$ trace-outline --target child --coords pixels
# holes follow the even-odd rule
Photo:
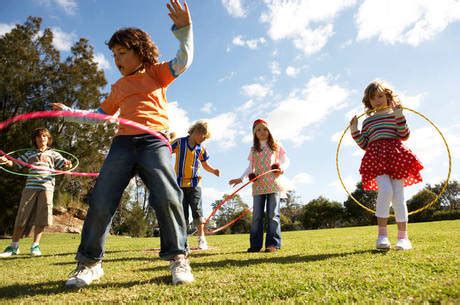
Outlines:
[[[202,250],[207,250],[208,246],[205,238],[204,227],[205,218],[203,217],[201,191],[201,177],[199,174],[199,160],[205,170],[217,176],[220,176],[220,171],[208,164],[209,155],[205,147],[201,145],[205,140],[210,138],[210,134],[207,122],[203,121],[196,121],[190,128],[186,137],[179,138],[173,141],[172,146],[173,151],[176,155],[175,162],[175,169],[177,177],[177,181],[182,190],[184,195],[182,203],[186,222],[188,227],[189,211],[189,206],[192,212],[193,221],[198,230],[198,248]]]
[[[396,95],[387,85],[380,81],[374,81],[366,87],[362,101],[367,110],[375,112],[364,120],[361,132],[357,129],[357,117],[353,117],[350,123],[350,128],[352,136],[358,145],[366,151],[361,163],[360,172],[362,179],[363,190],[379,190],[376,205],[376,215],[378,223],[378,235],[376,246],[377,250],[388,250],[391,246],[388,238],[387,225],[391,200],[395,214],[398,230],[398,240],[395,249],[402,250],[408,250],[412,248],[407,231],[408,213],[404,198],[403,187],[423,181],[419,173],[423,167],[412,152],[403,145],[401,141],[407,140],[409,136],[409,130],[398,99]]]
[[[6,248],[0,257],[7,257],[19,254],[19,239],[30,234],[31,227],[35,225],[34,238],[30,251],[31,256],[40,256],[42,255],[39,245],[45,226],[52,225],[53,221],[52,209],[53,207],[53,196],[55,180],[53,175],[49,175],[50,171],[45,169],[61,169],[70,168],[72,165],[71,161],[65,159],[60,154],[49,147],[54,142],[51,135],[47,128],[37,128],[32,132],[31,139],[35,149],[29,150],[17,159],[39,168],[30,168],[28,172],[32,175],[27,177],[26,184],[22,193],[19,207],[15,222],[11,245]],[[13,166],[13,162],[4,156],[0,157],[0,164],[4,164],[8,166]],[[23,168],[21,164],[17,164],[18,168]]]
[[[154,208],[159,222],[161,246],[160,257],[171,262],[172,284],[191,283],[194,279],[186,254],[186,225],[181,204],[182,192],[177,184],[171,162],[171,155],[166,139],[161,139],[152,135],[131,127],[120,125],[117,136],[113,139],[110,150],[104,162],[89,200],[90,206],[83,228],[81,241],[76,258],[78,262],[76,269],[66,282],[66,286],[79,288],[87,285],[103,276],[102,262],[105,242],[112,219],[124,190],[133,176],[138,173],[149,190],[149,204]],[[168,62],[158,62],[158,50],[148,34],[138,28],[123,28],[113,34],[108,44],[114,56],[114,61],[122,76],[113,86],[108,97],[95,112],[112,115],[119,111],[119,117],[134,121],[166,135],[169,128],[167,109],[166,90],[169,84],[173,81],[189,67],[193,56],[193,38],[191,20],[187,4],[184,1],[184,7],[176,0],[171,0],[168,5],[169,15],[174,22],[173,33],[180,42],[180,47],[175,59]],[[54,110],[70,109],[61,104],[53,104]],[[74,120],[81,122],[93,122],[90,120]]]
[[[279,171],[267,174],[255,181],[252,186],[253,200],[253,219],[250,231],[250,247],[247,252],[258,252],[262,249],[263,238],[264,216],[264,206],[267,205],[268,223],[265,245],[266,247],[265,252],[275,252],[281,248],[280,198],[280,194],[283,190],[278,178],[288,166],[288,160],[284,148],[278,143],[273,138],[266,121],[259,119],[253,123],[253,146],[250,151],[248,159],[249,161],[249,166],[240,178],[230,180],[228,184],[235,186],[243,181],[247,175],[250,179],[272,169],[278,168]]]

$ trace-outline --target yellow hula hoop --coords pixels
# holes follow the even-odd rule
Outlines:
[[[405,107],[401,107],[406,110],[407,110],[416,114],[424,119],[433,126],[442,139],[446,148],[448,156],[449,162],[447,177],[440,192],[432,201],[428,203],[424,206],[416,210],[409,212],[408,215],[412,215],[420,212],[428,208],[434,204],[442,195],[446,191],[450,177],[451,173],[452,162],[451,153],[446,139],[440,130],[432,121],[422,114],[415,110]],[[339,156],[341,144],[343,139],[349,128],[349,124],[343,132],[338,143],[336,154],[336,166],[337,172],[341,185],[352,200],[356,203],[361,207],[371,213],[375,213],[375,211],[367,207],[361,203],[355,198],[351,194],[346,187],[342,179],[339,164]],[[368,111],[361,114],[357,117],[358,119],[367,114],[374,111]],[[394,214],[389,215],[394,217]]]

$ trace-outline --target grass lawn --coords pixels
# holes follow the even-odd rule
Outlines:
[[[105,275],[101,280],[82,290],[68,290],[63,286],[68,274],[75,267],[74,256],[80,240],[80,235],[62,234],[45,234],[41,246],[44,256],[36,258],[29,258],[30,238],[20,242],[23,254],[0,260],[0,302],[17,303],[132,302],[211,303],[255,303],[298,302],[321,303],[339,302],[378,303],[436,302],[460,304],[460,220],[410,224],[409,229],[414,249],[406,252],[392,250],[385,253],[373,251],[377,227],[358,227],[309,231],[283,232],[283,249],[276,253],[245,253],[249,243],[249,235],[224,235],[207,237],[211,250],[193,252],[190,262],[197,282],[187,286],[172,286],[167,262],[158,259],[159,238],[143,238],[109,237],[106,246],[107,251],[103,265]],[[394,225],[389,228],[391,242],[395,243],[396,229]],[[188,239],[192,247],[198,243],[195,236]],[[9,240],[1,240],[0,244],[2,248],[9,244]]]

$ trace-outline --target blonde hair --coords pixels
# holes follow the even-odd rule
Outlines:
[[[204,137],[207,139],[209,139],[211,137],[211,133],[208,128],[208,124],[206,121],[202,120],[198,120],[189,128],[188,133],[190,135],[194,132],[196,131],[206,136]]]
[[[367,110],[373,110],[370,100],[374,98],[377,93],[383,93],[386,95],[388,104],[389,103],[394,102],[398,105],[401,105],[400,101],[396,93],[392,90],[390,86],[380,80],[376,80],[372,82],[365,88],[364,95],[362,99],[362,102]]]

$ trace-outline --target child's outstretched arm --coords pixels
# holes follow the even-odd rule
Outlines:
[[[191,18],[187,3],[184,0],[184,7],[176,0],[171,0],[167,6],[169,10],[169,14],[168,14],[174,23],[172,30],[177,39],[180,41],[180,46],[175,58],[169,62],[170,69],[174,77],[177,77],[185,71],[190,66],[193,59],[194,46],[193,45],[193,35]]]
[[[202,164],[202,165],[205,170],[219,177],[220,175],[220,170],[215,168],[209,164],[208,165],[207,161],[204,161],[200,163]]]
[[[91,113],[106,114],[101,108],[86,110],[73,109],[61,103],[51,103],[52,109],[58,111],[69,111],[85,113]],[[82,117],[65,117],[64,120],[70,122],[92,124],[103,123],[106,121],[101,120]]]

